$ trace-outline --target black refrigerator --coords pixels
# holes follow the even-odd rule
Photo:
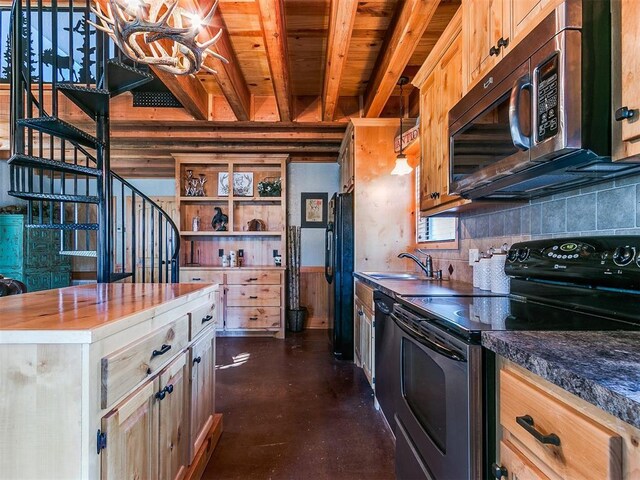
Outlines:
[[[334,194],[329,203],[328,220],[325,235],[325,276],[329,284],[329,336],[334,356],[339,359],[346,360],[352,360],[354,347],[353,316],[353,305],[354,233],[354,196],[352,192],[345,194]]]

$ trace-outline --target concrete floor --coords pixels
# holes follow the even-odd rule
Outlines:
[[[352,363],[335,361],[330,354],[326,331],[314,330],[290,335],[285,341],[268,338],[219,338],[217,345],[216,411],[223,414],[224,431],[202,479],[394,479],[394,447],[391,434],[373,405],[373,394],[362,371]]]

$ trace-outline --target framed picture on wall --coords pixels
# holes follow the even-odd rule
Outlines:
[[[301,195],[301,228],[325,228],[327,224],[328,194],[326,193],[317,193],[303,192]]]

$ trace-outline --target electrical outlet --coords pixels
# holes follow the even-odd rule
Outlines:
[[[478,262],[480,257],[479,250],[480,249],[469,249],[469,265],[473,265],[477,260]]]

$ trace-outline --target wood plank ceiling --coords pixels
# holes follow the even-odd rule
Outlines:
[[[112,148],[115,169],[131,176],[143,175],[145,170],[132,163],[139,157],[141,167],[154,163],[163,174],[170,171],[170,151],[274,151],[279,149],[291,153],[293,161],[334,161],[348,117],[397,117],[399,106],[397,82],[401,74],[413,78],[460,4],[460,0],[220,0],[216,17],[203,37],[214,35],[221,26],[225,33],[215,49],[231,61],[228,65],[213,60],[210,66],[219,71],[218,75],[202,72],[195,78],[176,79],[162,74],[161,79],[185,107],[184,113],[132,112],[114,112]],[[127,131],[135,127],[140,137],[170,126],[167,120],[180,122],[150,155],[148,141],[136,143]],[[179,0],[186,5],[206,11],[213,1]],[[150,120],[160,118],[161,122],[130,124],[132,120]],[[413,98],[410,85],[405,91],[409,104]],[[239,134],[235,136],[227,134],[234,128]]]

